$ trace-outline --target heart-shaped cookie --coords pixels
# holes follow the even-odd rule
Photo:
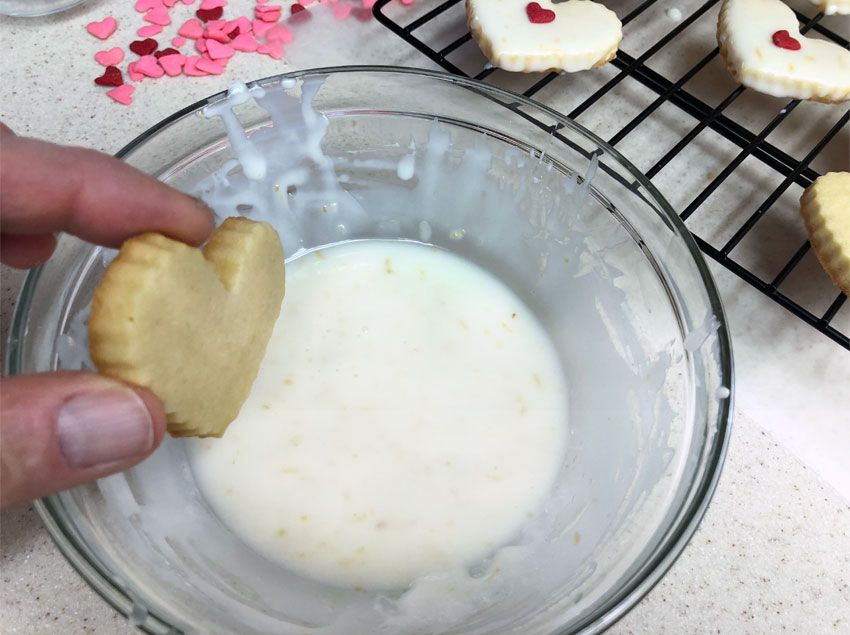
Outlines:
[[[221,436],[248,396],[280,310],[285,285],[284,258],[278,235],[270,225],[241,218],[229,218],[218,228],[202,251],[153,232],[128,239],[107,269],[94,294],[89,324],[90,354],[99,372],[151,389],[164,403],[170,433],[175,436]]]
[[[827,15],[837,14],[846,15],[850,14],[850,0],[810,0],[811,3],[816,6]]]
[[[806,189],[800,200],[800,212],[809,234],[811,245],[818,259],[833,281],[845,294],[850,295],[850,172],[831,172],[818,177],[813,184]]]
[[[769,95],[834,103],[850,99],[850,52],[835,43],[805,37],[800,34],[798,22],[794,12],[780,0],[724,0],[718,19],[717,38],[721,54],[733,76],[743,85]]]
[[[602,65],[614,58],[622,36],[621,24],[615,13],[598,3],[587,0],[567,0],[556,4],[550,0],[527,2],[520,0],[466,0],[467,19],[472,36],[491,63],[505,70],[528,72],[551,70],[579,71]]]

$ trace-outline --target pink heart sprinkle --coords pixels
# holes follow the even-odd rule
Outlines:
[[[259,5],[255,7],[255,14],[270,13],[279,12],[283,9],[281,5],[271,5],[265,6]]]
[[[143,79],[145,76],[135,70],[135,62],[130,62],[132,63],[128,64],[127,71],[129,77],[132,81],[137,82]]]
[[[181,74],[184,65],[187,59],[183,54],[171,54],[160,57],[158,61],[162,68],[164,69],[165,73],[172,77]]]
[[[266,39],[270,42],[279,42],[287,44],[292,42],[293,38],[292,34],[288,28],[281,24],[273,26],[266,34]]]
[[[252,20],[252,28],[253,32],[256,37],[264,37],[266,33],[273,25],[259,20]]]
[[[196,0],[182,0],[183,4],[186,5],[190,5],[194,4],[194,1]]]
[[[198,77],[200,76],[204,76],[208,74],[202,70],[197,69],[197,64],[202,59],[198,56],[189,56],[186,61],[183,68],[183,73],[188,76]]]
[[[92,22],[87,25],[86,28],[89,33],[100,39],[105,40],[117,29],[117,21],[112,17],[108,17],[99,22]]]
[[[230,47],[217,41],[214,39],[207,40],[207,51],[213,60],[225,59],[230,57],[234,54],[234,50]]]
[[[224,69],[224,65],[216,61],[208,60],[203,58],[198,61],[196,65],[197,69],[204,71],[210,74],[219,75],[223,73]]]
[[[250,33],[251,29],[251,22],[246,16],[241,16],[235,20],[227,21],[225,25],[222,29],[225,33],[231,33],[234,29],[238,29],[239,34]]]
[[[371,9],[374,4],[375,4],[376,0],[361,0],[363,8]]]
[[[166,7],[172,7],[176,4],[177,0],[162,0]]]
[[[177,48],[179,48],[186,44],[186,38],[179,36],[172,38],[172,45]]]
[[[202,0],[200,7],[202,9],[212,9],[220,7],[223,7],[227,5],[227,0]]]
[[[138,0],[135,4],[135,9],[136,11],[144,13],[150,10],[162,7],[163,5],[162,0]]]
[[[124,51],[119,47],[114,47],[107,51],[100,51],[95,54],[95,60],[100,64],[104,66],[117,65],[124,59]]]
[[[301,5],[306,7],[313,3],[313,0],[302,0],[300,3]]]
[[[191,39],[197,39],[203,36],[204,28],[200,21],[196,19],[190,19],[182,25],[178,31],[178,35]]]
[[[268,55],[274,59],[278,60],[282,58],[282,47],[281,42],[277,41],[275,42],[270,42],[258,47],[257,52],[259,53]]]
[[[219,30],[223,30],[227,22],[226,20],[210,20],[205,23],[205,27],[208,31],[210,29]]]
[[[251,52],[256,51],[259,45],[255,39],[249,34],[241,34],[236,36],[230,46],[235,50],[247,52]]]
[[[352,6],[348,4],[337,4],[332,7],[332,11],[335,18],[339,20],[343,20],[347,18],[351,12]],[[369,0],[363,0],[364,3]],[[376,0],[372,0],[373,2]]]
[[[124,84],[106,92],[107,95],[117,102],[124,105],[130,105],[132,102],[131,96],[135,89],[132,85]]]
[[[256,0],[258,4],[265,4],[270,0]]]
[[[145,55],[138,59],[135,64],[135,71],[149,77],[156,78],[162,77],[164,70],[159,64],[157,59],[152,55]]]
[[[214,30],[207,29],[205,32],[205,37],[209,40],[213,40],[219,43],[224,44],[230,42],[230,38],[224,33],[220,30],[212,29]]]
[[[163,31],[162,26],[156,25],[148,25],[142,27],[137,30],[137,34],[141,37],[147,38],[158,34]]]
[[[281,15],[281,11],[274,12],[262,13],[258,15],[259,20],[268,23],[272,23],[277,21]]]
[[[145,15],[143,19],[148,22],[158,25],[163,26],[170,24],[171,22],[167,9],[163,6],[152,10]]]
[[[198,52],[203,53],[207,52],[207,40],[204,38],[200,38],[195,41],[195,47]]]

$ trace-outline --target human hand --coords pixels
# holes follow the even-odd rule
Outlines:
[[[192,245],[201,245],[214,229],[213,215],[205,205],[112,157],[91,150],[58,146],[34,139],[18,137],[0,123],[0,262],[24,269],[47,261],[57,244],[53,233],[62,231],[107,247],[119,247],[126,238],[147,231],[157,231]],[[129,468],[149,455],[164,438],[166,424],[163,406],[152,392],[92,373],[80,372],[53,372],[0,379],[0,506],[5,508]]]

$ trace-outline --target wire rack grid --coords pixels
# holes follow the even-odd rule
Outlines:
[[[609,65],[583,73],[508,73],[489,65],[477,48],[467,28],[463,0],[420,0],[412,7],[401,7],[390,0],[378,0],[372,9],[377,20],[449,72],[508,88],[547,105],[584,125],[628,156],[673,204],[705,254],[844,348],[850,350],[850,305],[817,264],[798,214],[799,195],[824,171],[848,170],[850,159],[850,106],[768,98],[735,83],[725,68],[713,35],[721,0],[680,0],[675,8],[660,0],[607,1],[622,19],[624,37],[616,57]],[[795,11],[802,32],[850,48],[849,41],[835,30],[837,16],[826,17],[806,1]]]

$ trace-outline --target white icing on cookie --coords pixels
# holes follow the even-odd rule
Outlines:
[[[467,16],[471,32],[482,51],[495,66],[511,71],[533,72],[552,69],[572,72],[586,70],[603,64],[613,59],[622,36],[621,24],[615,13],[592,0],[569,0],[556,4],[548,0],[529,2],[522,0],[466,0]]]
[[[846,15],[850,14],[850,0],[810,0],[811,3],[816,6],[827,15],[837,14]]]
[[[721,53],[730,71],[743,85],[770,95],[835,103],[850,99],[850,52],[834,43],[800,36],[798,21],[793,11],[780,0],[724,0],[718,22],[717,38]]]

